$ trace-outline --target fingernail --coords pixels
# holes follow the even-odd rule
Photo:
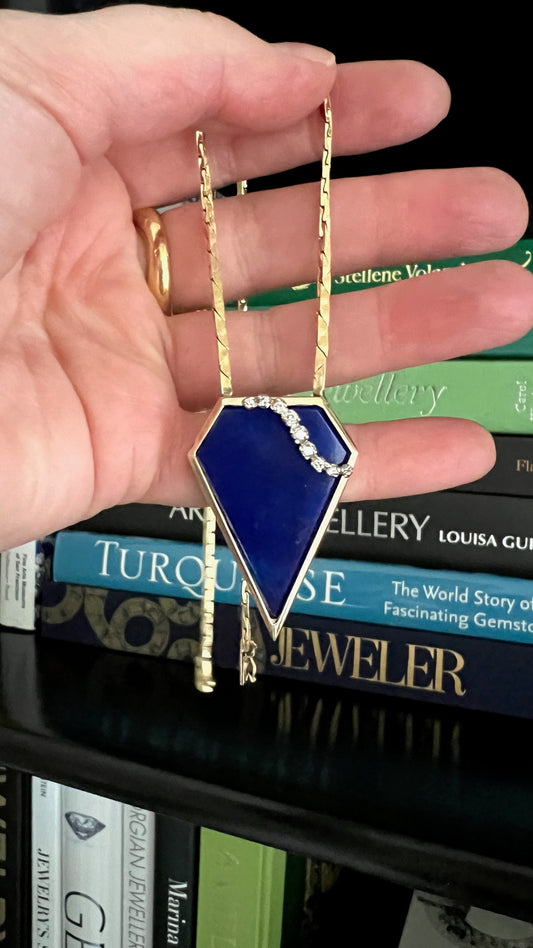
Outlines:
[[[278,48],[290,55],[298,56],[311,61],[318,62],[329,66],[334,64],[336,60],[335,55],[331,52],[323,48],[304,43],[292,42],[284,42],[273,44]]]

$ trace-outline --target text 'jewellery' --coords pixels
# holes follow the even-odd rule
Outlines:
[[[200,646],[195,667],[195,684],[201,691],[210,692],[214,686],[212,655],[216,567],[215,556],[215,534],[217,523],[242,572],[240,674],[241,684],[256,681],[255,646],[251,633],[250,596],[254,599],[268,632],[276,640],[336,507],[358,453],[324,398],[328,352],[331,286],[331,236],[330,177],[332,154],[332,114],[328,99],[324,103],[324,139],[320,193],[318,278],[317,283],[317,340],[312,395],[281,398],[261,393],[236,398],[233,394],[226,318],[217,244],[213,194],[203,132],[196,133],[201,182],[201,201],[206,229],[217,340],[221,395],[189,455],[207,502],[204,520],[204,583]]]

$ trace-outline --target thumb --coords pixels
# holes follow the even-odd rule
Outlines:
[[[196,10],[130,5],[62,17],[10,11],[0,12],[0,152],[4,169],[0,186],[0,265],[4,274],[32,244],[41,228],[62,212],[76,189],[82,165],[94,160],[116,144],[135,145],[164,138],[208,122],[232,129],[267,131],[292,124],[315,109],[332,88],[336,73],[333,55],[318,48],[297,44],[268,44],[226,18]]]

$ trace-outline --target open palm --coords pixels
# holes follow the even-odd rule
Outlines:
[[[446,83],[431,70],[417,63],[363,63],[338,66],[320,50],[268,45],[228,21],[194,11],[129,6],[62,18],[0,13],[0,147],[6,167],[0,191],[0,374],[2,549],[74,522],[114,504],[136,501],[176,504],[200,503],[186,455],[203,420],[201,410],[211,406],[218,395],[216,355],[201,210],[187,203],[165,214],[171,253],[174,316],[165,319],[145,284],[140,245],[131,221],[134,206],[177,204],[199,191],[194,130],[204,128],[217,185],[280,171],[315,159],[320,151],[319,103],[332,91],[336,153],[360,152],[415,138],[440,121],[449,106]],[[479,264],[392,286],[334,298],[328,383],[335,384],[385,370],[449,357],[503,343],[526,332],[533,319],[533,286],[530,275],[514,264]],[[526,222],[526,203],[517,183],[494,169],[456,169],[333,182],[333,261],[337,274],[368,266],[504,248],[520,237]],[[217,201],[220,251],[227,299],[315,279],[318,190],[313,184]],[[454,419],[364,425],[351,432],[361,454],[348,486],[345,498],[393,495],[440,488],[481,475],[492,463],[492,440],[480,426]],[[301,303],[264,313],[231,314],[229,325],[235,392],[289,393],[310,387],[316,326],[313,304]]]

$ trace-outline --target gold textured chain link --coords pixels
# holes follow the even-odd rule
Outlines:
[[[215,683],[213,672],[213,656],[215,591],[216,573],[216,519],[214,511],[209,506],[204,508],[203,543],[204,561],[203,599],[200,626],[200,634],[199,651],[195,659],[194,671],[195,675],[195,686],[200,692],[208,693],[214,691]]]
[[[213,299],[213,307],[216,331],[221,392],[222,396],[232,396],[232,381],[226,321],[226,315],[220,261],[218,251],[216,226],[214,208],[214,200],[210,168],[206,152],[203,132],[197,130],[196,135],[197,151],[201,182],[200,196],[207,236]]]
[[[326,383],[326,373],[329,344],[330,305],[332,276],[331,267],[331,210],[330,189],[332,154],[332,144],[333,124],[331,104],[329,98],[324,101],[324,137],[322,157],[322,168],[320,188],[319,245],[319,261],[317,283],[318,322],[313,389],[313,395],[323,395]]]
[[[248,584],[243,578],[241,588],[241,631],[239,664],[240,682],[241,686],[250,683],[255,683],[256,679],[257,668],[255,658],[257,647],[256,642],[253,640],[252,633],[250,607],[250,598]]]

